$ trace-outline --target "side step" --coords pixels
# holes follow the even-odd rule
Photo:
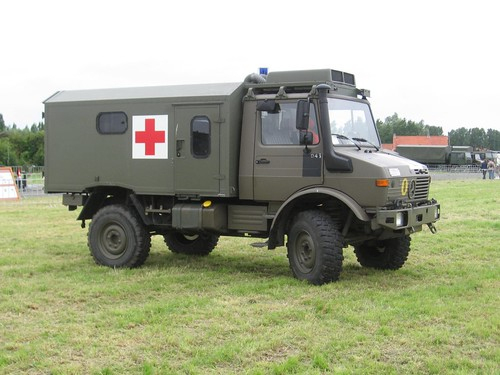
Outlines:
[[[257,248],[263,248],[268,246],[268,241],[264,241],[266,242],[260,242],[252,243],[251,246]]]

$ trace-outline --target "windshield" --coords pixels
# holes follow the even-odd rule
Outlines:
[[[361,102],[340,99],[328,98],[328,102],[330,125],[333,145],[353,145],[354,142],[359,143],[365,142],[379,147],[380,145],[376,130],[368,104]]]

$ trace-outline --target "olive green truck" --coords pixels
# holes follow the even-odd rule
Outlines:
[[[338,280],[342,269],[343,249],[351,245],[361,266],[383,269],[397,269],[403,266],[410,250],[410,236],[426,225],[435,233],[434,223],[440,218],[440,206],[429,194],[430,176],[426,166],[383,150],[367,97],[369,91],[356,88],[354,75],[332,69],[253,73],[238,83],[207,84],[70,91],[57,92],[45,101],[45,192],[62,194],[62,203],[72,210],[82,207],[78,217],[84,228],[86,220],[91,220],[88,233],[88,245],[96,263],[111,267],[139,267],[149,256],[152,235],[161,235],[171,252],[193,255],[207,255],[216,247],[220,235],[260,238],[252,245],[272,249],[286,245],[290,268],[296,278],[318,285]]]

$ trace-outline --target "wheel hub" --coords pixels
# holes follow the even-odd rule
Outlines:
[[[296,246],[296,254],[299,265],[302,271],[306,273],[311,271],[314,267],[315,263],[315,258],[316,254],[315,250],[314,245],[310,236],[308,233],[302,233],[297,237]]]
[[[115,224],[111,224],[105,228],[102,233],[101,240],[102,247],[109,257],[114,258],[118,257],[123,253],[125,249],[127,244],[125,232],[121,226]]]

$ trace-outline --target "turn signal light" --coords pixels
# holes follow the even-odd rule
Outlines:
[[[376,186],[379,187],[389,187],[390,185],[389,180],[387,179],[377,179],[376,182]]]

